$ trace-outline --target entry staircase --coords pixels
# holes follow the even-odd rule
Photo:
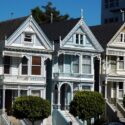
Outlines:
[[[80,120],[76,119],[73,115],[70,114],[68,110],[61,110],[57,109],[59,110],[55,109],[54,108],[52,116],[53,118],[53,125],[83,125],[83,124]]]
[[[125,109],[124,109],[122,104],[119,102],[118,102],[114,104],[115,103],[109,103],[108,101],[106,102],[107,114],[109,118],[109,121],[118,121],[124,124],[125,124]]]

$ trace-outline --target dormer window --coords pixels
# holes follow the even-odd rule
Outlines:
[[[76,37],[75,42],[76,44],[83,45],[83,34],[76,34],[76,35],[75,39]]]
[[[121,33],[120,36],[120,42],[125,42],[125,33]]]
[[[27,42],[32,42],[32,34],[30,33],[25,33],[24,36],[24,41]]]

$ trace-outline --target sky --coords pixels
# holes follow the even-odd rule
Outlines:
[[[83,10],[83,16],[85,21],[89,26],[94,25],[100,24],[101,16],[101,0],[1,0],[0,3],[0,21],[7,20],[12,18],[16,18],[29,15],[31,11],[31,9],[35,8],[37,6],[41,7],[42,6],[46,5],[49,1],[53,3],[53,6],[57,8],[61,13],[62,14],[69,14],[71,18],[72,17],[75,18],[80,17],[81,13],[80,13],[82,8]],[[11,16],[11,13],[13,13],[13,16]]]

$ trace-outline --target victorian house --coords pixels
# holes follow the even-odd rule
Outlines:
[[[57,22],[43,25],[41,27],[46,35],[47,35],[54,47],[54,51],[52,57],[52,74],[51,78],[52,83],[50,89],[51,87],[51,101],[53,108],[60,109],[65,110],[63,109],[68,109],[70,101],[73,99],[73,96],[76,91],[81,90],[94,91],[95,80],[94,73],[95,75],[94,66],[95,68],[94,63],[96,60],[100,61],[100,55],[103,50],[102,48],[88,27],[85,23],[82,17],[81,18],[68,20],[68,21]]]
[[[101,77],[100,81],[101,85],[101,91],[103,94],[108,103],[112,108],[115,106],[116,106],[115,110],[122,110],[121,106],[121,102],[125,93],[125,23],[123,22],[119,23],[115,23],[100,25],[91,27],[91,29],[94,34],[104,49],[104,51],[102,55],[101,70]],[[112,105],[109,104],[114,104]]]
[[[101,52],[103,52],[103,49],[89,28],[85,23],[82,17],[80,18],[67,20],[67,21],[56,22],[52,22],[47,24],[40,24],[38,25],[32,16],[24,17],[1,22],[0,23],[0,108],[9,113],[14,99],[19,96],[28,95],[40,96],[40,97],[45,99],[49,99],[51,103],[52,109],[60,109],[64,110],[69,108],[69,104],[73,98],[74,95],[77,90],[81,90],[94,91],[95,87],[95,72],[97,73],[97,69],[95,70],[95,62],[99,62],[101,58]],[[99,80],[96,81],[99,83]],[[99,75],[99,69],[98,72]]]
[[[4,110],[6,110],[9,114],[13,100],[18,96],[26,95],[30,95],[39,96],[43,98],[46,98],[46,69],[45,62],[48,58],[51,59],[51,53],[53,50],[52,45],[40,27],[32,17],[33,16],[28,16],[30,17],[24,17],[16,19],[0,22],[0,107]]]

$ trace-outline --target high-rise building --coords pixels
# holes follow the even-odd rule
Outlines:
[[[125,0],[102,0],[101,11],[101,22],[102,24],[116,22],[120,22],[125,20]]]

